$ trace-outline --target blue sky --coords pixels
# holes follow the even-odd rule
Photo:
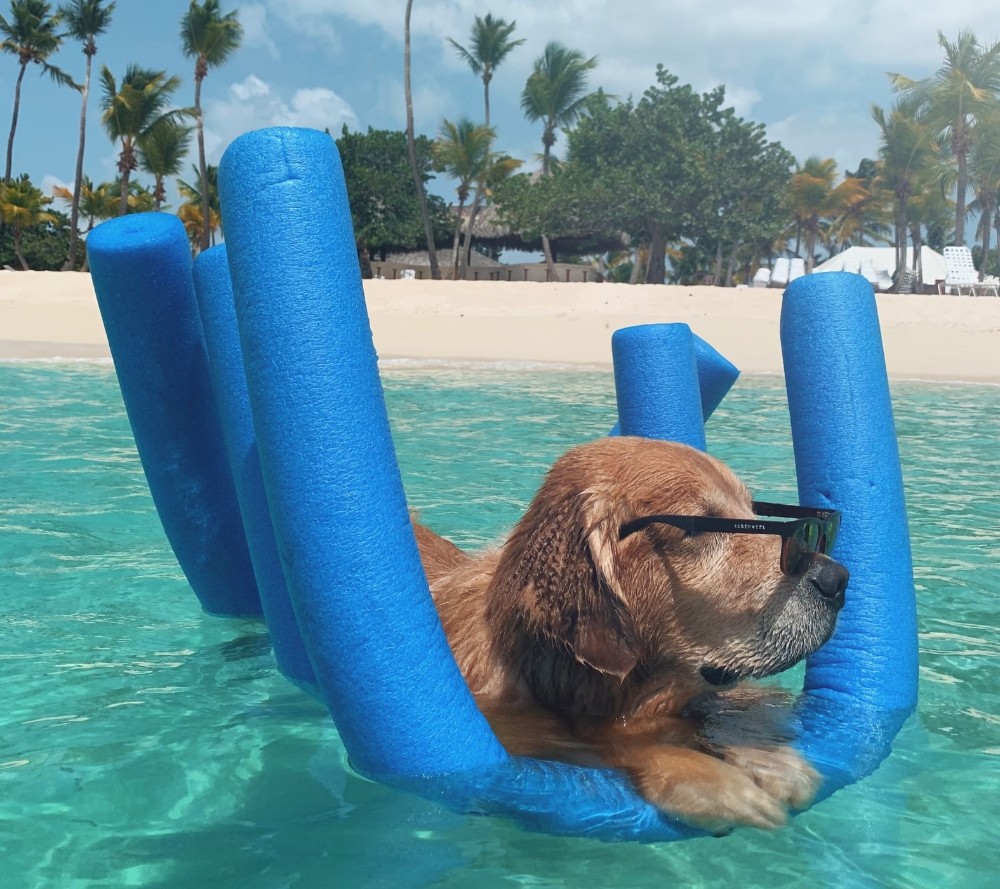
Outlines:
[[[886,70],[924,77],[940,65],[937,29],[953,40],[962,28],[972,29],[985,44],[996,39],[999,26],[993,5],[979,0],[958,0],[945,4],[920,0],[846,0],[823,4],[801,0],[561,0],[548,4],[518,0],[414,0],[413,78],[417,132],[436,135],[443,117],[482,117],[482,87],[446,41],[449,36],[466,43],[474,15],[489,12],[517,22],[517,34],[527,42],[512,53],[493,81],[492,104],[499,148],[533,164],[540,149],[540,126],[526,123],[519,109],[519,96],[531,66],[549,40],[558,40],[600,60],[591,82],[618,96],[638,95],[653,82],[657,62],[701,90],[725,83],[729,102],[744,116],[767,124],[768,132],[802,160],[810,154],[835,157],[842,170],[877,151],[877,131],[869,113],[872,102],[887,105],[892,101]],[[402,35],[405,0],[260,0],[249,3],[222,1],[224,10],[238,9],[247,33],[243,46],[227,65],[208,74],[203,93],[210,163],[216,163],[228,142],[245,130],[277,124],[339,128],[403,128]],[[14,173],[26,172],[43,186],[71,182],[77,142],[80,97],[29,68],[22,91],[22,107],[14,149]],[[181,55],[178,31],[188,0],[118,0],[111,31],[100,39],[94,72],[106,64],[118,78],[132,62],[182,75],[178,106],[193,102],[192,63]],[[116,152],[99,125],[99,84],[91,94],[86,171],[96,181],[114,178]],[[7,139],[17,67],[14,57],[0,56],[0,130]],[[82,77],[84,58],[78,45],[67,43],[51,60],[75,77]],[[450,195],[446,179],[434,190]],[[6,16],[9,0],[0,0]]]

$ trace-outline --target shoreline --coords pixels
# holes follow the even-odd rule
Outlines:
[[[684,322],[748,375],[783,375],[778,334],[781,292],[766,289],[595,284],[367,280],[364,286],[375,346],[384,367],[425,366],[608,370],[611,366],[610,338],[614,329],[637,324]],[[1000,298],[879,294],[877,304],[889,376],[894,380],[1000,384]],[[0,271],[0,362],[101,362],[111,358],[88,273]]]

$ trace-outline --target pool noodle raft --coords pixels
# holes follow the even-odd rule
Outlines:
[[[265,486],[288,587],[320,687],[355,765],[366,773],[467,810],[505,814],[532,828],[616,839],[671,839],[694,835],[639,799],[619,774],[506,757],[472,704],[436,620],[412,541],[377,378],[339,162],[332,141],[321,133],[274,129],[242,137],[226,152],[220,177],[241,338]],[[878,691],[889,679],[880,668],[862,670],[876,685],[856,695],[851,679],[855,667],[885,645],[894,652],[885,660],[913,663],[905,632],[883,639],[885,620],[863,630],[867,648],[851,648],[852,624],[866,617],[848,606],[831,647],[832,678],[808,685],[803,709],[805,739],[825,688],[838,688],[839,705],[858,703],[868,720],[865,729],[840,731],[818,762],[831,789],[873,768],[872,756],[860,762],[855,743],[887,713],[907,713],[915,694],[905,669],[896,694],[883,698]],[[887,608],[906,610],[913,582],[908,580],[882,598]],[[365,533],[379,538],[381,549],[369,550]],[[858,474],[840,462],[837,473]],[[833,409],[827,423],[840,422]],[[827,308],[837,315],[836,298]]]

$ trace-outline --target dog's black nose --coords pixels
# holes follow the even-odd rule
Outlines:
[[[821,559],[814,563],[815,570],[810,573],[809,580],[823,598],[829,600],[838,610],[843,606],[845,599],[845,592],[849,579],[849,571],[842,565],[830,559]]]

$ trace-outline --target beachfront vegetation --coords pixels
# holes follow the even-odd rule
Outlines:
[[[457,109],[438,123],[435,140],[416,133],[410,80],[412,0],[407,0],[404,24],[405,132],[344,130],[336,141],[341,152],[362,269],[391,252],[427,250],[431,277],[442,277],[436,249],[451,246],[448,275],[466,278],[473,248],[494,257],[509,248],[542,252],[552,277],[557,259],[591,262],[605,277],[636,282],[741,284],[779,255],[802,256],[807,267],[851,245],[893,244],[902,269],[912,248],[966,242],[966,228],[981,273],[1000,273],[995,243],[1000,225],[1000,44],[983,45],[967,30],[952,40],[938,33],[943,63],[926,75],[890,74],[896,101],[888,108],[873,106],[873,154],[849,172],[824,155],[796,160],[756,122],[742,119],[727,104],[723,86],[701,94],[661,66],[640,98],[610,96],[600,89],[598,59],[551,40],[534,63],[518,97],[526,119],[540,126],[541,152],[526,161],[500,154],[490,112],[496,72],[522,44],[515,23],[488,13],[474,16],[466,40],[445,38],[482,86],[482,112]],[[110,213],[109,193],[117,189],[116,213],[166,209],[172,183],[181,195],[176,207],[197,252],[214,242],[223,228],[212,171],[204,155],[202,80],[240,47],[243,33],[237,11],[225,12],[217,0],[191,0],[180,22],[180,48],[193,62],[194,107],[175,107],[180,78],[131,64],[120,82],[103,67],[102,123],[119,150],[117,181],[95,184],[86,177],[85,134],[92,63],[100,36],[113,33],[114,0],[67,0],[60,6],[41,0],[9,0],[9,12],[0,16],[0,49],[17,63],[4,181],[16,186],[10,207],[29,183],[14,177],[15,139],[25,71],[31,64],[82,94],[73,187],[53,190],[70,214],[50,214],[33,226],[52,243],[67,242],[61,268],[81,268],[77,239]],[[79,84],[52,60],[65,40],[83,49]],[[0,222],[0,264],[22,265],[9,223]],[[32,263],[33,227],[20,222],[23,257]],[[442,180],[454,183],[453,207],[427,191],[436,177],[435,193],[445,193]],[[195,176],[188,182],[178,180],[196,142]]]
[[[212,211],[208,202],[209,188],[204,139],[204,125],[201,101],[202,84],[210,69],[222,65],[238,48],[242,39],[242,29],[236,11],[223,14],[217,0],[205,0],[201,3],[191,0],[189,9],[181,21],[181,40],[185,56],[195,60],[194,79],[194,104],[193,109],[198,149],[199,191],[202,196],[202,219],[210,218]],[[200,248],[204,250],[210,246],[213,227],[202,225]]]
[[[129,182],[132,172],[138,168],[140,147],[144,141],[154,138],[156,128],[164,126],[166,122],[177,122],[187,114],[185,110],[168,110],[173,95],[180,83],[179,77],[168,77],[165,71],[157,71],[130,64],[119,84],[107,66],[102,67],[101,76],[103,92],[101,103],[103,124],[110,139],[121,146],[117,167],[120,175],[120,192],[119,215],[125,215],[128,211]]]
[[[370,276],[370,260],[377,257],[384,260],[390,251],[411,250],[423,244],[424,230],[416,186],[410,171],[406,135],[400,131],[372,130],[351,133],[345,125],[336,141],[343,165],[356,242],[363,274]],[[444,201],[435,196],[427,196],[427,203],[436,243],[445,243],[451,231],[451,216]],[[421,182],[429,181],[437,169],[432,140],[420,135],[413,144]]]
[[[116,3],[103,0],[73,0],[59,9],[68,36],[80,42],[86,59],[84,80],[79,86],[81,97],[81,110],[73,195],[71,199],[69,244],[67,256],[63,268],[69,270],[75,268],[78,243],[79,208],[84,171],[87,114],[93,59],[97,52],[96,38],[109,28]]]
[[[55,216],[45,208],[53,202],[29,181],[27,175],[15,179],[5,180],[0,187],[0,220],[11,229],[12,237],[12,248],[23,270],[30,268],[22,247],[23,234],[27,230],[57,221]]]
[[[484,95],[484,127],[495,135],[495,131],[491,128],[490,85],[496,70],[513,50],[524,43],[524,39],[513,39],[517,22],[510,22],[487,13],[484,17],[475,16],[467,48],[451,38],[447,38],[459,55],[469,66],[473,74],[482,80]],[[472,247],[472,233],[480,210],[487,195],[487,189],[510,174],[521,163],[509,157],[499,157],[492,153],[492,142],[475,176],[475,189],[464,227],[459,234],[461,245],[456,241],[454,248],[457,259],[456,272],[458,277],[465,278]],[[456,215],[461,229],[462,213],[460,209]]]

